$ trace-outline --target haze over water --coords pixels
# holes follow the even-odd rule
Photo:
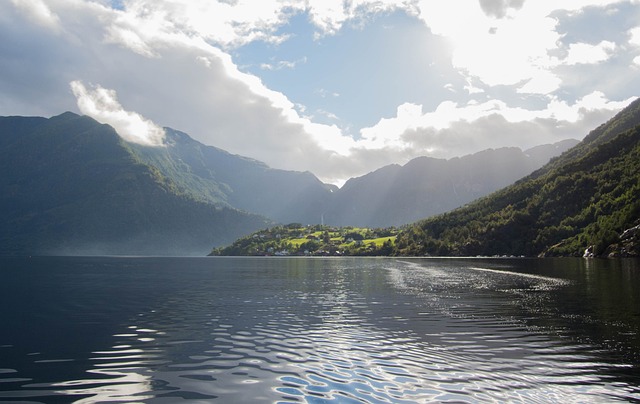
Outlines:
[[[529,259],[517,260],[461,259],[279,258],[0,258],[0,319],[0,402],[211,402],[367,402],[378,403],[460,401],[592,402],[640,400],[640,262],[636,260]]]

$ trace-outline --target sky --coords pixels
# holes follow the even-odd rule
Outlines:
[[[303,0],[0,0],[0,115],[53,116],[69,110],[112,125],[124,139],[161,148],[165,126],[181,130],[203,143],[264,162],[274,168],[312,172],[324,182],[338,184],[389,164],[403,164],[416,157],[452,158],[491,148],[514,146],[524,149],[570,138],[579,140],[640,95],[640,0]]]

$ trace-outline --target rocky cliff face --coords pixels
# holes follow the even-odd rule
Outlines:
[[[611,245],[606,249],[603,255],[610,257],[640,257],[640,224],[625,230],[621,235],[618,242]]]

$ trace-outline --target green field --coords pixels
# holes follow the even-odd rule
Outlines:
[[[337,227],[317,225],[313,226],[304,226],[297,224],[284,225],[262,230],[240,239],[235,242],[230,246],[214,250],[212,255],[388,255],[394,245],[398,231],[394,228],[374,229],[350,227]]]

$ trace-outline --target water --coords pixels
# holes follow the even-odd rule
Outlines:
[[[90,403],[95,402],[282,402],[339,403],[486,402],[589,402],[640,401],[640,262],[570,259],[545,260],[308,258],[33,258],[0,258],[0,402]]]

